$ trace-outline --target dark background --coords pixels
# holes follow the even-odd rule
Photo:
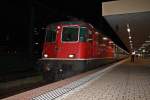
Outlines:
[[[90,23],[101,32],[113,39],[115,43],[116,43],[123,48],[127,50],[127,49],[122,42],[114,32],[109,26],[108,24],[102,16],[102,1],[100,0],[2,0],[4,1],[0,1],[0,25],[1,23],[0,34],[0,73],[4,74],[12,72],[12,70],[16,71],[21,70],[36,69],[36,62],[41,56],[42,45],[44,37],[45,30],[44,30],[46,26],[47,25],[51,23],[61,21],[74,19],[76,18]],[[109,1],[107,0],[102,0],[105,1]]]

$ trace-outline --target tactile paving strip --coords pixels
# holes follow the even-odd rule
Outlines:
[[[109,71],[114,67],[126,61],[127,60],[123,60],[123,61],[116,63],[106,68],[95,73],[80,79],[69,84],[65,86],[55,89],[45,93],[46,94],[42,94],[36,97],[33,97],[32,100],[53,100],[57,98],[58,97],[62,96],[62,95],[67,93],[72,90],[90,81],[97,79],[97,77],[99,77],[103,75],[105,73]]]

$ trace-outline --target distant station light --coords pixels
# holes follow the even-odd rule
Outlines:
[[[40,43],[36,42],[35,45],[38,45]]]
[[[130,28],[127,28],[127,32],[131,33],[129,32],[131,31]]]
[[[132,54],[135,55],[135,51],[133,51]]]
[[[130,33],[131,29],[130,31],[130,27],[128,23],[127,26],[127,32]]]
[[[95,34],[99,34],[99,32],[95,32]]]
[[[147,43],[150,43],[150,41],[146,40],[148,41],[144,41]]]
[[[107,37],[103,37],[103,40],[108,40],[108,38]]]
[[[129,36],[129,40],[130,39],[133,37]]]
[[[145,50],[144,48],[142,52],[143,52],[144,54]]]
[[[114,41],[109,41],[109,44],[112,44],[113,42]]]

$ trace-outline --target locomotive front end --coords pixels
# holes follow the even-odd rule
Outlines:
[[[44,43],[43,50],[42,59],[41,59],[44,77],[49,78],[53,79],[51,80],[58,79],[60,73],[61,75],[61,77],[66,77],[72,74],[73,73],[72,70],[75,69],[76,69],[76,71],[76,72],[82,69],[78,68],[77,69],[74,67],[80,64],[80,60],[79,60],[81,55],[78,53],[80,53],[79,46],[79,38],[80,26],[75,24],[57,24],[48,26],[47,30],[46,31],[45,41]],[[63,75],[65,76],[62,76]]]

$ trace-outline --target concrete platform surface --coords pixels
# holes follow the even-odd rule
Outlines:
[[[108,73],[105,74],[101,77],[96,80],[85,87],[81,89],[75,91],[71,93],[69,93],[57,99],[57,100],[61,99],[62,100],[150,100],[150,59],[139,59],[141,60],[137,60],[133,63],[130,63],[130,61],[128,61],[116,67]]]

